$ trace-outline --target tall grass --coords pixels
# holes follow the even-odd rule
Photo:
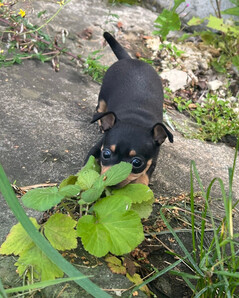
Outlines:
[[[192,244],[193,250],[189,251],[183,243],[166,218],[164,214],[164,209],[173,209],[173,206],[163,206],[160,211],[161,217],[181,249],[184,255],[181,256],[177,255],[180,259],[172,265],[157,273],[143,283],[143,285],[147,284],[168,271],[181,277],[192,291],[194,297],[205,297],[209,298],[222,297],[234,297],[236,290],[239,292],[239,246],[238,233],[234,234],[233,221],[233,210],[239,201],[238,199],[233,205],[233,194],[232,190],[239,144],[238,139],[233,164],[228,170],[229,184],[229,190],[227,195],[224,184],[221,178],[216,178],[211,181],[208,187],[205,191],[194,161],[191,162],[190,174],[191,188],[190,192],[191,214],[191,226]],[[216,225],[211,206],[210,205],[210,196],[212,188],[216,182],[219,183],[221,192],[221,203],[223,204],[225,214],[223,219],[219,225]],[[200,227],[201,238],[196,240],[195,222],[196,224],[194,195],[195,193],[194,177],[200,188],[205,204],[201,214]],[[209,245],[205,245],[206,227],[206,217],[209,217],[213,229],[213,233]],[[180,260],[187,263],[187,268],[191,268],[191,273],[182,272],[171,269],[179,264]],[[140,284],[137,288],[141,288]]]
[[[228,169],[229,183],[229,190],[227,195],[224,184],[221,178],[214,178],[209,185],[205,192],[194,161],[191,162],[190,176],[191,184],[191,191],[190,195],[191,201],[192,243],[193,247],[193,251],[189,252],[171,227],[163,214],[161,209],[161,215],[163,219],[184,253],[192,271],[192,274],[187,276],[183,273],[178,272],[174,272],[182,277],[191,289],[194,297],[233,297],[236,289],[239,285],[239,250],[236,250],[236,246],[239,242],[235,239],[239,234],[234,234],[233,223],[233,219],[232,210],[238,202],[237,200],[233,206],[233,194],[232,189],[239,143],[239,140],[236,147],[234,159],[232,167]],[[214,218],[212,208],[209,203],[211,191],[213,186],[217,182],[220,184],[221,196],[225,214],[221,223],[217,227]],[[205,206],[202,212],[200,227],[200,231],[201,235],[199,243],[196,238],[194,204],[194,176],[199,186],[205,202]],[[205,241],[206,216],[209,216],[211,224],[213,228],[213,235],[210,244],[206,246]],[[197,281],[195,286],[188,282],[191,279],[196,279]]]

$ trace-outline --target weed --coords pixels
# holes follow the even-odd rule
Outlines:
[[[175,97],[173,100],[177,105],[178,110],[181,112],[187,112],[191,117],[197,123],[198,127],[198,133],[192,136],[204,140],[209,140],[213,142],[218,142],[225,136],[229,135],[237,137],[239,136],[239,120],[238,116],[234,110],[234,104],[226,100],[219,99],[217,95],[212,95],[208,93],[205,99],[201,105],[196,103],[194,109],[190,109],[191,100],[186,101],[179,97]]]
[[[237,0],[230,0],[236,6],[230,9],[220,12],[220,1],[216,0],[217,5],[217,9],[216,13],[217,17],[211,15],[202,19],[197,17],[193,17],[188,23],[188,26],[195,26],[207,22],[206,26],[211,30],[199,32],[195,32],[193,36],[201,36],[202,40],[207,44],[211,45],[217,49],[219,48],[220,56],[213,59],[212,64],[216,71],[226,73],[226,70],[233,65],[239,70],[239,54],[238,50],[239,44],[239,28],[238,23],[234,20],[230,20],[230,22],[226,22],[221,18],[221,14],[228,14],[234,16],[238,16],[239,8],[239,4]],[[155,21],[155,25],[156,29],[153,33],[159,35],[164,40],[165,40],[170,31],[177,31],[181,29],[181,22],[178,14],[176,10],[181,3],[185,2],[185,0],[176,0],[175,4],[171,10],[164,9]],[[182,40],[188,37],[190,35],[186,34],[180,39]],[[215,33],[216,30],[219,33]]]
[[[162,43],[161,45],[160,43],[159,50],[159,51],[164,50],[168,51],[171,55],[172,56],[176,58],[181,56],[182,53],[184,53],[184,51],[179,50],[176,46],[171,43]]]
[[[74,55],[65,48],[58,45],[58,37],[52,38],[41,30],[49,24],[71,0],[65,1],[58,1],[56,4],[58,8],[56,12],[39,27],[31,24],[26,17],[26,11],[20,8],[19,12],[14,11],[14,6],[20,1],[16,0],[9,3],[2,3],[0,0],[0,22],[3,23],[6,28],[2,33],[1,39],[4,43],[0,49],[0,66],[9,66],[16,63],[20,63],[26,59],[37,59],[43,62],[48,61],[52,61],[53,67],[57,72],[59,69],[59,57],[62,53],[68,55],[78,61],[82,62],[81,58]],[[67,33],[65,30],[61,36],[62,40],[62,44],[64,44]],[[38,18],[41,18],[47,11],[42,11],[38,13]]]
[[[104,55],[99,55],[100,51],[101,50],[96,50],[98,51],[95,51],[88,56],[84,65],[84,73],[86,73],[90,75],[93,79],[95,81],[99,83],[103,83],[102,82],[104,75],[108,68],[108,66],[105,66],[101,64],[99,60]]]
[[[190,173],[191,181],[191,194],[192,232],[193,254],[190,254],[182,243],[176,239],[182,249],[185,253],[193,274],[191,276],[186,274],[174,271],[174,273],[182,277],[194,293],[195,297],[232,297],[239,285],[239,275],[238,271],[239,261],[239,252],[236,248],[238,234],[235,234],[233,228],[233,210],[238,203],[238,199],[233,205],[232,187],[239,144],[238,140],[232,167],[228,169],[229,179],[229,193],[226,195],[225,187],[222,180],[218,178],[213,179],[205,192],[194,162],[191,163],[191,169]],[[198,245],[196,240],[194,224],[195,220],[194,205],[194,191],[193,174],[194,174],[199,185],[205,201],[205,206],[203,212],[202,211],[200,238]],[[209,203],[211,190],[216,181],[219,183],[221,189],[222,199],[225,215],[223,220],[219,226],[217,227],[214,220],[212,210]],[[213,229],[213,237],[209,246],[205,246],[204,241],[207,215],[209,215]],[[195,288],[190,281],[191,278],[197,281]],[[165,221],[171,232],[173,231],[171,227],[169,227],[167,221]]]
[[[172,9],[172,10],[163,9],[162,13],[159,15],[155,21],[155,26],[157,30],[156,29],[153,33],[161,36],[163,40],[165,40],[170,31],[175,31],[180,30],[181,26],[181,22],[178,13],[176,13],[176,10],[181,3],[185,2],[185,0],[175,0],[175,3]]]
[[[193,35],[199,35],[205,43],[211,45],[216,48],[220,50],[220,56],[212,60],[212,65],[216,71],[220,72],[225,73],[228,68],[233,64],[239,71],[239,54],[238,50],[239,42],[239,26],[235,26],[235,22],[229,25],[221,19],[213,16],[203,19],[197,18],[192,18],[188,23],[189,27],[194,25],[203,23],[204,21],[208,21],[207,26],[209,28],[217,31],[221,34],[216,34],[215,32],[209,31],[202,31]]]
[[[204,188],[200,178],[194,161],[191,162],[190,176],[191,186],[191,228],[193,252],[189,251],[183,243],[175,231],[169,223],[165,216],[165,209],[171,210],[176,207],[170,206],[163,206],[160,210],[160,215],[168,229],[176,240],[184,255],[179,255],[170,251],[169,254],[173,254],[178,260],[169,266],[158,272],[133,289],[133,291],[150,282],[169,271],[170,273],[181,277],[192,291],[194,297],[234,297],[235,294],[239,287],[239,250],[235,248],[238,244],[238,238],[239,234],[235,234],[233,228],[233,210],[239,202],[239,200],[233,203],[233,194],[232,190],[237,156],[239,145],[239,140],[238,140],[232,167],[228,169],[229,181],[229,191],[226,195],[225,187],[222,180],[218,178],[213,179],[206,190]],[[225,215],[221,223],[217,227],[210,204],[210,196],[211,190],[216,181],[219,183],[221,190],[221,200],[224,206]],[[201,231],[196,231],[195,225],[198,215],[195,211],[194,202],[195,195],[194,190],[194,182],[195,178],[200,187],[201,193],[205,204],[201,215],[201,219],[198,225]],[[206,229],[206,223],[208,217],[213,228],[213,235],[209,245],[205,245]],[[186,263],[187,267],[192,271],[188,273],[177,270],[171,270],[182,262]],[[196,232],[200,233],[200,239],[196,240]]]

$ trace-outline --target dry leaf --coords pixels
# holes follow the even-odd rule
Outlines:
[[[126,273],[126,269],[122,264],[121,260],[114,256],[107,256],[105,259],[106,262],[112,273],[121,274],[125,275]]]

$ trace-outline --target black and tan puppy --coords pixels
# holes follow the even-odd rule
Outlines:
[[[105,32],[104,37],[119,60],[110,67],[106,72],[100,92],[96,112],[93,117],[92,123],[98,120],[100,126],[104,133],[102,139],[90,150],[88,157],[91,155],[98,159],[102,167],[103,174],[109,167],[122,161],[128,162],[132,164],[132,172],[129,176],[120,186],[130,183],[140,183],[148,185],[150,177],[155,167],[160,146],[168,136],[169,141],[173,143],[173,136],[163,124],[163,91],[161,81],[156,71],[148,64],[140,60],[132,59],[120,44],[115,40],[111,34]]]

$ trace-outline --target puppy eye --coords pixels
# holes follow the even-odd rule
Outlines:
[[[140,158],[136,157],[132,159],[131,162],[131,163],[134,168],[138,168],[142,166],[143,164],[143,162]]]
[[[102,154],[103,158],[105,159],[109,159],[110,158],[112,153],[111,150],[106,148],[107,149],[103,149]]]

